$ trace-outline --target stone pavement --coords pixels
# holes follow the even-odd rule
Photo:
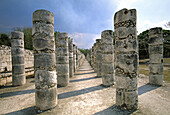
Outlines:
[[[170,109],[168,109],[170,105],[168,99],[170,96],[166,97],[168,96],[170,91],[164,90],[166,86],[164,87],[151,86],[147,84],[147,81],[141,79],[145,79],[144,77],[139,79],[139,109],[136,111],[126,112],[128,111],[122,111],[116,108],[115,103],[116,95],[116,91],[115,86],[107,87],[102,87],[102,79],[96,76],[96,74],[87,61],[85,60],[83,64],[77,72],[74,77],[70,79],[70,84],[66,87],[58,87],[57,91],[58,95],[58,105],[54,109],[40,113],[42,115],[94,115],[115,115],[138,114],[154,114],[159,112],[164,114],[168,113]],[[35,95],[34,77],[27,80],[26,85],[18,87],[12,87],[9,83],[9,86],[2,87],[0,90],[0,114],[13,115],[36,115],[35,104]],[[166,95],[164,97],[163,93]]]

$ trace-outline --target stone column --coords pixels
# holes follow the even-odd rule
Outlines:
[[[94,43],[94,54],[93,52],[94,58],[94,72],[97,72],[97,68],[96,59],[96,43]]]
[[[74,76],[74,71],[73,58],[73,40],[71,39],[69,39],[69,76],[72,77]]]
[[[135,110],[137,109],[138,105],[138,97],[137,80],[139,72],[139,67],[138,60],[139,62],[138,51],[138,45],[136,27],[136,10],[134,9],[126,10],[128,9],[123,9],[115,13],[114,20],[115,40],[115,71],[116,91],[116,104],[120,109]]]
[[[149,79],[149,83],[155,85],[162,85],[163,83],[163,41],[162,28],[160,28],[156,27],[158,28],[153,28],[149,30],[149,52],[150,62],[149,66],[150,72]]]
[[[101,35],[102,43],[102,74],[101,72],[102,78],[102,82],[104,86],[110,86],[114,84],[114,60],[113,51],[114,53],[113,44],[113,31],[111,30],[106,30],[104,31],[103,31]]]
[[[57,105],[57,83],[56,78],[57,80],[56,72],[56,68],[55,51],[54,32],[54,15],[50,11],[44,10],[36,10],[33,14],[33,21],[32,34],[33,38],[34,56],[34,65],[35,85],[35,100],[37,109],[42,111],[43,110],[47,110],[53,108]]]
[[[76,70],[78,70],[78,47],[76,45]]]
[[[74,74],[76,71],[76,47],[74,43],[73,46],[73,62],[74,70]]]
[[[69,82],[69,56],[68,41],[68,33],[56,33],[56,63],[57,79],[57,84],[60,86],[67,86]]]
[[[24,34],[23,32],[13,31],[15,32],[11,32],[11,47],[12,63],[12,85],[15,86],[20,86],[25,84],[26,82],[25,72],[24,59]]]
[[[96,53],[96,62],[97,72],[97,76],[100,77],[101,77],[101,72],[102,68],[101,70],[102,64],[102,59],[101,46],[101,39],[96,39],[96,44],[97,44],[96,48],[97,46]]]

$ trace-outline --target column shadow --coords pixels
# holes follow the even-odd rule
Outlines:
[[[37,115],[37,113],[35,107],[36,106],[31,106],[33,107],[30,107],[20,110],[12,112],[5,114],[6,115]]]
[[[109,87],[104,87],[101,85],[97,86],[96,86],[83,89],[69,92],[63,93],[58,95],[58,99],[63,99],[71,97],[80,95],[84,94],[95,91],[100,90],[107,88]]]
[[[80,75],[89,74],[96,73],[94,72],[90,72],[86,73],[77,73],[73,75]]]
[[[13,96],[27,94],[34,93],[35,91],[35,89],[31,89],[27,90],[19,91],[12,92],[8,92],[0,94],[0,98],[8,97]]]
[[[96,76],[94,77],[86,78],[73,80],[70,80],[71,84],[73,82],[77,82],[89,80],[93,79],[102,78],[97,76]]]
[[[148,83],[149,84],[146,84],[142,86],[141,85],[138,89],[138,95],[142,95],[143,94],[151,91],[156,89],[160,87],[161,86],[152,85]]]
[[[120,110],[120,109],[115,106],[117,105],[114,105],[102,111],[98,112],[92,115],[128,115],[133,113],[134,112],[136,111],[130,111]]]

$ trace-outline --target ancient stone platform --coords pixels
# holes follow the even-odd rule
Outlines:
[[[70,84],[66,87],[58,87],[57,91],[58,93],[58,103],[57,107],[51,110],[44,112],[40,113],[40,115],[79,115],[125,115],[129,114],[138,115],[153,115],[157,114],[158,115],[162,115],[162,114],[166,115],[170,113],[170,84],[166,83],[161,87],[157,86],[153,86],[148,84],[148,77],[143,75],[139,75],[138,84],[139,106],[138,111],[122,111],[116,108],[115,103],[116,97],[116,90],[115,86],[105,87],[101,86],[102,82],[102,78],[95,75],[97,75],[94,71],[89,65],[89,63],[85,60],[83,64],[79,69],[75,75],[75,76],[70,79]],[[35,84],[34,78],[29,78],[31,79],[27,79],[27,83],[23,86],[17,87],[12,87],[12,83],[6,86],[0,88],[0,114],[13,115],[36,115],[35,104],[35,88],[34,84]]]

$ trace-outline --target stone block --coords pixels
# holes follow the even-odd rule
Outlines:
[[[51,12],[46,10],[40,9],[41,10],[36,10],[33,14],[33,24],[34,26],[35,22],[39,22],[49,24],[49,23],[54,25],[54,14]]]
[[[115,67],[116,71],[115,71],[116,73],[114,74],[134,74],[132,73],[136,74],[138,71],[138,58],[137,54],[117,54],[115,58]]]
[[[38,34],[43,34],[44,35],[43,38],[47,38],[46,37],[49,39],[53,40],[54,38],[54,29],[53,31],[54,28],[52,24],[40,23],[35,23],[34,25],[33,23],[32,31],[32,35],[34,35],[38,37],[40,35]]]
[[[149,42],[149,46],[150,44],[154,45],[163,44],[163,37],[159,36],[157,37],[150,37],[149,40],[148,44]]]
[[[102,84],[105,86],[109,86],[114,85],[114,74],[112,73],[113,74],[108,74],[102,73]]]
[[[24,41],[21,39],[11,39],[11,47],[20,47],[24,48]]]
[[[58,76],[57,79],[57,85],[65,87],[66,86],[69,84],[69,73],[62,74],[58,73],[57,76]]]
[[[121,25],[127,26],[129,25],[125,23],[126,20],[128,24],[128,20],[132,20],[135,24],[136,22],[137,17],[136,13],[136,9],[130,9],[130,10],[123,8],[125,9],[119,10],[119,11],[115,13],[114,20],[114,25],[118,23],[121,23]]]
[[[112,44],[108,45],[110,44],[103,44],[102,49],[103,47],[102,54],[113,54],[114,50],[114,48]]]
[[[35,73],[35,85],[37,89],[48,87],[53,87],[57,84],[57,80],[56,71],[52,71],[40,70],[36,70]]]
[[[63,47],[65,48],[61,47],[56,48],[56,52],[55,50],[56,56],[69,56],[69,54],[68,47]]]
[[[56,58],[55,60],[55,54],[53,53],[43,53],[39,54],[34,54],[34,63],[37,63],[35,64],[34,65],[35,68],[49,69],[52,68],[50,69],[55,69],[56,61],[55,62]]]
[[[119,108],[120,107],[124,104],[124,91],[125,90],[116,88],[116,104]]]
[[[54,86],[54,87],[39,89],[35,89],[35,100],[36,106],[38,110],[47,110],[55,107],[57,103],[57,95],[56,97],[57,93],[57,86]]]
[[[113,43],[113,31],[111,30],[104,30],[101,34],[101,39],[102,43]]]
[[[34,39],[33,40],[33,47],[37,50],[54,50],[55,48],[54,44],[55,44],[54,40],[52,39],[38,38]]]
[[[24,56],[16,55],[17,56],[12,56],[12,63],[13,65],[18,64],[24,64],[25,63],[24,58]]]
[[[157,64],[155,63],[159,64],[157,63],[163,63],[163,54],[150,54],[149,56],[150,60],[150,64]]]
[[[128,105],[127,108],[129,110],[136,110],[137,107],[138,109],[138,94],[137,90],[135,91],[131,91],[125,92],[125,104]]]
[[[155,75],[151,74],[150,76],[149,74],[149,83],[153,85],[161,85],[159,86],[163,85],[163,75]]]
[[[114,63],[114,55],[112,54],[102,54],[102,57],[100,58],[103,58],[99,60],[102,60],[102,63]]]
[[[119,39],[125,39],[131,37],[129,36],[134,37],[132,36],[136,37],[136,28],[134,27],[128,27],[128,28],[124,26],[122,27],[120,27],[115,30],[115,36],[119,37]]]
[[[12,48],[11,50],[11,54],[14,55],[24,54],[24,48]]]
[[[56,66],[56,70],[58,74],[62,74],[69,73],[69,64],[57,64]]]
[[[128,37],[127,39],[116,40],[115,43],[115,51],[118,52],[128,52],[133,51],[134,52],[138,52],[138,48],[137,39],[132,38]]]
[[[56,56],[56,64],[69,64],[69,57],[67,56]]]
[[[162,75],[163,73],[163,64],[161,63],[157,64],[149,64],[150,75]]]
[[[131,78],[124,76],[119,77],[121,76],[115,76],[116,88],[123,89],[133,90],[137,90],[137,78]]]
[[[17,74],[19,75],[13,74],[12,77],[12,84],[13,86],[17,86],[24,85],[26,82],[26,78],[24,74],[26,73],[22,74]]]
[[[24,64],[20,65],[12,65],[12,74],[16,75],[17,74],[24,74],[25,72],[25,68]]]
[[[114,73],[114,64],[112,63],[108,64],[102,63],[102,73],[108,74],[111,73],[109,74]]]
[[[163,54],[163,45],[149,45],[149,50],[148,48],[149,54]]]

